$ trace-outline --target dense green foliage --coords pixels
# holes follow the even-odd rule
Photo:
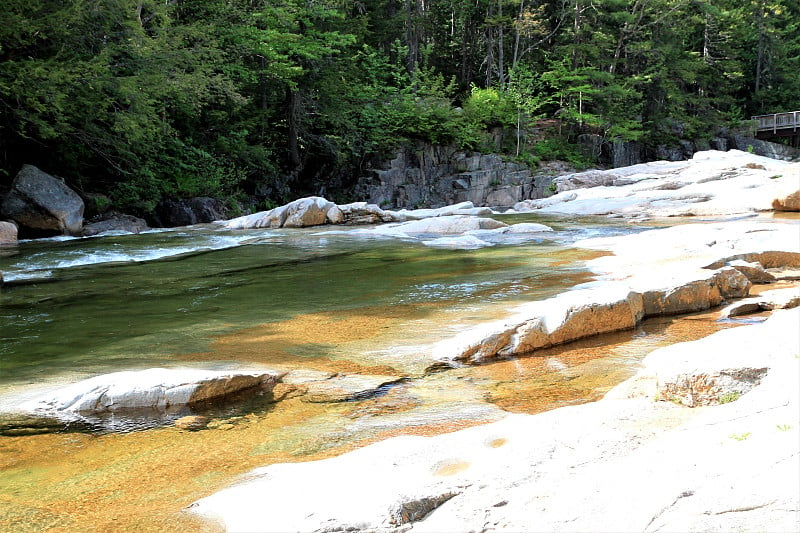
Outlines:
[[[799,0],[484,0],[468,2],[408,0],[167,0],[5,0],[0,11],[0,189],[25,162],[63,176],[84,192],[107,192],[119,208],[149,212],[160,199],[206,195],[226,197],[255,193],[274,202],[294,194],[322,192],[332,195],[353,180],[367,160],[408,138],[480,149],[486,145],[490,127],[532,132],[540,118],[559,123],[557,135],[534,147],[519,134],[506,149],[521,157],[554,157],[571,153],[565,141],[584,131],[614,139],[664,142],[674,138],[709,135],[714,128],[762,112],[791,111],[800,101],[800,4]]]

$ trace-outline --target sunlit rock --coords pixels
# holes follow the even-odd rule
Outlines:
[[[438,208],[409,210],[405,209],[390,212],[398,219],[413,220],[456,215],[479,216],[486,216],[491,214],[491,209],[487,207],[480,207],[476,208],[472,202],[466,201]]]
[[[460,235],[462,236],[447,237],[443,237],[435,239],[422,241],[425,245],[433,248],[456,249],[468,250],[481,248],[494,245],[492,243],[481,239],[473,235]]]
[[[485,218],[463,215],[442,215],[401,223],[393,226],[392,230],[411,236],[420,235],[456,235],[465,233],[469,231],[502,228],[508,225],[504,223],[490,218]]]
[[[623,286],[570,291],[549,299],[519,306],[508,319],[483,324],[440,342],[433,348],[433,358],[443,363],[462,364],[479,364],[499,358],[517,356],[530,353],[538,349],[568,342],[589,336],[632,328],[641,321],[644,313],[642,296]]]
[[[93,413],[115,412],[130,409],[148,409],[162,411],[173,406],[190,405],[222,398],[246,390],[269,390],[281,376],[277,371],[215,371],[195,369],[179,369],[153,368],[148,370],[118,372],[97,376],[47,393],[23,405],[23,410],[40,412]]]
[[[334,203],[320,197],[309,197],[297,200],[285,205],[269,210],[229,220],[223,223],[224,227],[235,229],[301,227],[321,225],[329,222],[327,213],[332,210],[331,217],[335,220],[340,220],[341,212]]]
[[[794,163],[788,170],[785,182],[777,192],[776,196],[772,202],[772,208],[777,211],[800,211],[800,163]]]
[[[728,261],[727,265],[734,268],[746,276],[752,283],[757,284],[773,283],[777,280],[773,275],[766,271],[762,265],[758,262],[751,262],[739,260]]]
[[[538,210],[544,213],[563,213],[577,215],[606,215],[630,217],[719,216],[773,210],[773,202],[788,188],[795,192],[798,187],[798,165],[734,150],[729,152],[697,152],[690,161],[668,163],[664,162],[649,163],[605,171],[591,171],[559,177],[555,181],[559,193],[549,198],[523,201],[513,206],[516,212]],[[793,205],[790,198],[786,206]]]
[[[747,296],[751,283],[742,273],[730,266],[715,271],[695,270],[669,277],[664,271],[657,271],[634,278],[631,283],[634,288],[642,293],[645,316],[671,315],[705,310],[719,305],[727,299]]]

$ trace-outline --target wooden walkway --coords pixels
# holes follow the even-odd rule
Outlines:
[[[795,112],[779,113],[767,115],[753,116],[751,119],[757,122],[757,137],[794,136],[800,135],[800,111],[793,111]]]

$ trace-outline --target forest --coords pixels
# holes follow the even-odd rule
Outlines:
[[[22,164],[30,163],[61,177],[82,193],[105,193],[116,209],[145,214],[165,199],[211,196],[232,202],[255,195],[267,206],[324,189],[336,201],[370,163],[405,140],[451,143],[468,150],[486,149],[489,128],[501,127],[514,132],[503,152],[531,164],[543,159],[578,158],[573,143],[577,134],[589,132],[611,139],[658,143],[712,135],[720,127],[741,126],[751,115],[796,110],[800,99],[800,0],[89,0],[4,0],[0,13],[0,192],[7,187]],[[531,143],[530,132],[546,123],[552,128]]]

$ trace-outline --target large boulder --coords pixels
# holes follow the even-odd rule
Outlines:
[[[0,245],[7,245],[16,244],[18,239],[18,229],[16,225],[12,222],[4,221],[0,221]]]
[[[218,399],[250,389],[257,390],[270,389],[278,380],[281,374],[271,371],[217,371],[194,369],[178,369],[152,368],[147,370],[118,372],[93,377],[47,393],[20,406],[22,411],[41,413],[69,414],[93,414],[140,409],[160,411],[186,405],[191,406],[199,403]]]
[[[664,272],[655,271],[651,274],[635,278],[631,284],[642,293],[645,316],[673,315],[705,310],[719,305],[729,298],[741,298],[747,296],[752,285],[745,275],[730,266],[714,271],[699,270],[678,274],[672,277],[665,277]]]
[[[294,228],[314,226],[330,223],[336,224],[344,222],[344,215],[337,205],[321,197],[306,197],[273,209],[229,220],[224,225],[229,228],[234,229],[275,228],[289,227]]]
[[[101,234],[113,232],[118,233],[132,233],[136,234],[149,229],[145,220],[130,215],[120,214],[116,214],[109,217],[94,221],[85,225],[83,231],[83,236],[93,236]]]
[[[567,292],[552,298],[519,306],[511,317],[477,326],[438,343],[433,350],[433,358],[444,365],[479,364],[499,358],[518,356],[556,345],[599,334],[634,328],[644,316],[642,296],[621,284],[604,288],[584,289]]]
[[[409,235],[458,235],[469,231],[482,230],[489,230],[507,227],[507,224],[494,219],[477,217],[468,215],[446,215],[442,216],[435,216],[418,220],[414,220],[398,224],[388,229],[391,232],[397,232]]]
[[[178,201],[168,200],[161,202],[156,209],[157,222],[166,227],[185,226],[216,221],[225,219],[225,207],[220,200],[208,197],[197,197]]]
[[[0,216],[13,220],[20,226],[21,233],[26,233],[34,235],[61,234],[76,235],[80,234],[83,224],[84,203],[80,196],[62,181],[31,165],[24,165],[13,181],[9,192],[0,207]]]
[[[365,202],[356,202],[354,203],[339,205],[338,207],[342,215],[341,223],[346,224],[358,225],[363,224],[374,224],[378,223],[391,222],[396,220],[392,213],[384,210],[374,204],[369,204]]]

